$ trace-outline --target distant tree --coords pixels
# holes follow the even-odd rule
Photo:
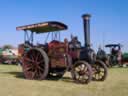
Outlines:
[[[9,45],[5,45],[1,48],[6,49],[10,49],[15,48],[13,46],[8,44]]]

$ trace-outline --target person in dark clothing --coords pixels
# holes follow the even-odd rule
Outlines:
[[[111,50],[111,54],[114,55],[118,54],[117,53],[117,50],[113,47]]]
[[[100,46],[97,53],[97,58],[100,59],[106,59],[106,53],[103,49],[102,50]]]
[[[75,50],[76,49],[80,49],[81,47],[81,43],[78,39],[77,37],[73,37],[70,39],[72,39],[70,43],[69,41],[69,49]]]
[[[102,47],[99,47],[97,53],[97,57],[96,58],[102,61],[109,67],[110,65],[109,64],[108,57],[106,53],[103,49],[100,48]]]
[[[77,37],[72,37],[70,42],[69,43],[69,53],[71,56],[74,62],[76,60],[80,57],[80,52],[81,44]]]

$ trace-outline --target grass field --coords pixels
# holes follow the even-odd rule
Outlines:
[[[128,69],[126,68],[114,68],[109,69],[109,72],[107,80],[103,82],[94,82],[94,81],[87,85],[76,84],[71,80],[70,73],[66,73],[64,77],[60,80],[59,81],[47,80],[39,81],[29,80],[25,80],[22,73],[21,68],[20,66],[8,65],[0,65],[0,96],[128,96]]]

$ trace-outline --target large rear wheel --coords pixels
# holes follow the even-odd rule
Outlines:
[[[92,79],[92,68],[91,67],[87,62],[83,61],[77,61],[73,66],[71,71],[72,77],[75,81],[75,82],[84,84],[88,84]]]
[[[41,80],[46,78],[48,74],[49,68],[49,60],[47,55],[42,49],[38,48],[33,48],[31,49],[25,53],[22,61],[22,66],[24,74],[27,79],[30,79]]]

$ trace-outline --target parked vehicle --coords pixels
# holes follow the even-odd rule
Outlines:
[[[18,64],[18,57],[16,53],[12,51],[14,50],[10,49],[2,49],[1,47],[0,52],[0,63],[3,64]]]
[[[62,77],[66,71],[72,72],[71,73],[72,77],[75,82],[84,83],[89,83],[92,79],[95,80],[102,81],[106,79],[107,75],[107,68],[105,64],[101,61],[100,60],[96,60],[96,55],[92,48],[91,50],[90,43],[90,38],[89,25],[90,15],[88,14],[84,15],[83,14],[84,26],[84,32],[85,42],[85,46],[80,46],[80,42],[76,42],[74,41],[78,39],[76,37],[72,38],[74,40],[70,42],[68,42],[65,38],[65,43],[64,41],[60,41],[60,31],[68,29],[68,26],[60,22],[54,21],[39,23],[24,26],[20,26],[15,29],[20,30],[24,30],[25,32],[25,43],[20,45],[19,47],[20,57],[20,61],[21,59],[24,74],[27,79],[33,79],[42,80],[47,78],[48,77],[62,78]],[[35,33],[38,34],[44,33],[48,33],[47,39],[51,33],[51,41],[47,43],[34,45],[33,42],[34,39],[33,38]],[[32,34],[29,34],[29,30],[30,32]]]
[[[108,44],[104,47],[110,48],[110,54],[108,55],[109,59],[108,58],[109,62],[109,65],[112,66],[119,65],[117,66],[121,66],[125,65],[123,64],[128,65],[128,53],[122,53],[121,49],[122,45],[120,44]]]

